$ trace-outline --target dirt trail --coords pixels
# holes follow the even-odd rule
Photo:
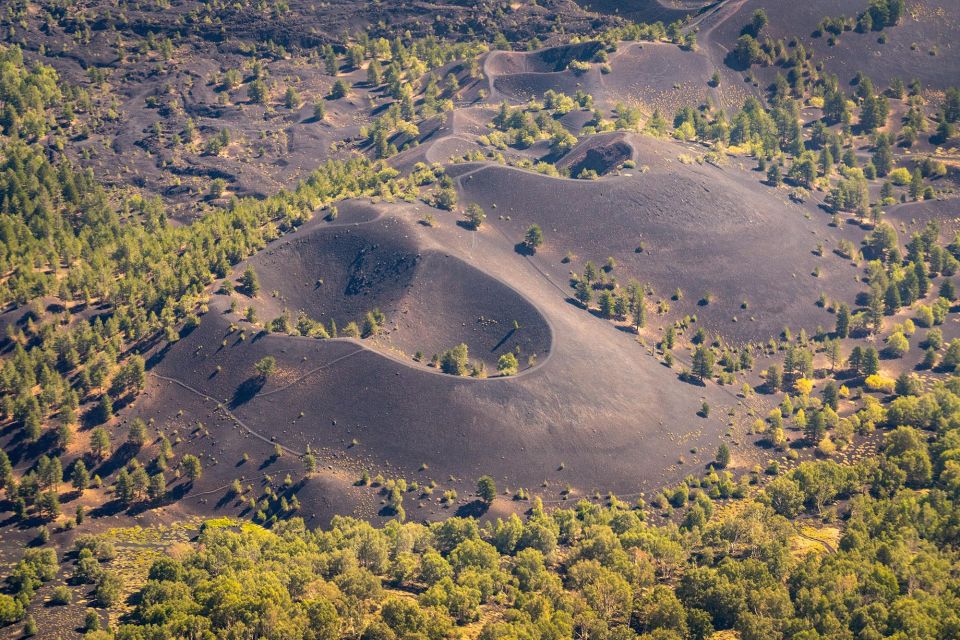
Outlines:
[[[152,371],[148,374],[157,379],[172,383],[206,400],[216,403],[217,409],[223,413],[231,420],[251,435],[260,440],[271,445],[277,444],[285,451],[296,456],[303,456],[305,452],[296,450],[284,445],[274,438],[267,437],[260,432],[252,428],[233,413],[225,406],[224,402],[205,393],[185,382],[175,377],[162,375]]]
[[[832,554],[836,553],[836,549],[826,541],[810,536],[798,530],[797,533],[798,537],[802,538],[810,542],[812,542],[821,546],[829,553]]]
[[[724,0],[716,7],[693,21],[688,29],[698,29],[697,34],[698,44],[702,53],[721,74],[725,78],[729,78],[732,74],[725,64],[724,59],[729,52],[728,48],[717,40],[714,35],[717,28],[738,14],[748,0]],[[721,81],[719,86],[710,88],[710,94],[715,104],[726,111],[730,111],[739,107],[730,96],[725,94],[724,89],[726,82]]]
[[[437,227],[409,226],[422,252],[441,252],[466,263],[520,293],[549,322],[553,346],[534,366],[513,377],[478,380],[445,375],[389,352],[352,347],[344,341],[269,335],[198,357],[191,355],[191,343],[219,342],[229,320],[217,312],[177,346],[177,355],[165,359],[157,372],[165,379],[219,405],[243,383],[252,362],[266,354],[275,354],[282,369],[294,371],[294,378],[275,389],[267,389],[223,414],[271,447],[278,442],[296,456],[309,447],[335,453],[334,468],[395,469],[394,474],[407,476],[426,463],[436,478],[455,476],[470,482],[487,472],[510,486],[536,487],[546,479],[553,488],[568,483],[585,494],[597,489],[630,495],[659,486],[680,452],[692,447],[709,454],[726,428],[725,408],[739,403],[725,388],[689,386],[656,359],[632,335],[570,303],[565,290],[538,257],[518,254],[508,233],[489,223],[475,233],[456,224],[456,214],[440,214]],[[384,213],[414,222],[422,217],[425,204],[376,204]],[[704,399],[716,408],[716,417],[707,420],[696,416]],[[316,220],[294,235],[302,239],[323,221]],[[222,372],[212,379],[209,372],[222,364]],[[353,438],[360,446],[344,447]],[[210,309],[219,309],[216,297]]]

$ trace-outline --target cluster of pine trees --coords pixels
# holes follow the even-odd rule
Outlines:
[[[80,422],[98,424],[112,419],[114,404],[140,392],[145,383],[145,363],[139,352],[159,342],[176,342],[182,330],[198,323],[205,306],[208,285],[229,275],[233,266],[282,233],[293,231],[320,207],[352,195],[412,198],[417,189],[393,170],[360,158],[326,163],[297,186],[265,200],[235,199],[189,226],[170,225],[159,202],[135,196],[123,199],[104,190],[91,172],[78,169],[61,153],[46,145],[30,122],[43,122],[52,132],[67,126],[55,71],[41,64],[27,65],[18,47],[0,48],[0,100],[4,105],[3,153],[0,165],[0,304],[9,313],[5,336],[12,347],[0,364],[0,419],[11,420],[22,436],[12,439],[18,457],[50,431],[57,449],[65,450]],[[29,491],[29,507],[41,493]]]
[[[384,39],[370,39],[365,33],[358,36],[358,43],[350,48],[351,64],[358,68],[364,59],[370,59],[367,68],[367,85],[394,99],[385,111],[361,131],[378,158],[390,157],[406,144],[414,144],[419,134],[418,122],[450,110],[464,77],[472,81],[480,76],[478,56],[487,50],[487,46],[479,41],[470,44],[448,42],[432,37],[414,40],[406,46],[399,37],[390,42]],[[447,73],[441,82],[435,71],[447,67]],[[338,66],[335,62],[327,66],[336,70]]]
[[[250,633],[269,638],[452,638],[469,628],[479,628],[479,638],[586,638],[664,640],[706,639],[717,631],[735,630],[743,640],[789,638],[923,638],[947,640],[960,633],[957,539],[960,507],[960,378],[952,377],[925,390],[913,389],[886,405],[868,401],[860,417],[890,429],[877,456],[845,467],[832,461],[805,462],[787,474],[766,470],[775,476],[761,491],[742,491],[722,479],[688,480],[667,496],[632,506],[612,497],[606,507],[582,501],[570,508],[547,511],[536,500],[528,517],[500,519],[482,526],[472,519],[453,518],[433,524],[391,522],[380,528],[349,518],[336,518],[328,530],[307,530],[298,518],[277,523],[270,532],[255,526],[210,522],[188,556],[155,561],[130,618],[114,629],[98,631],[97,639],[144,640],[192,633],[195,637],[231,637]],[[813,526],[821,519],[842,521],[839,541],[802,545],[793,520],[799,518]],[[677,524],[654,524],[650,516],[672,512],[684,514]],[[714,500],[739,495],[729,508],[719,509]]]

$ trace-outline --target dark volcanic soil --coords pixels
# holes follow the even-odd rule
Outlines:
[[[417,240],[417,231],[408,220],[393,218],[351,224],[343,221],[367,214],[367,209],[355,206],[341,217],[340,224],[303,231],[250,260],[260,276],[265,296],[254,305],[266,310],[260,317],[270,319],[285,311],[294,321],[299,310],[329,326],[331,318],[341,328],[351,321],[360,322],[366,313],[378,308],[387,316],[387,327],[376,343],[408,359],[419,351],[429,358],[462,342],[467,344],[472,359],[483,361],[489,372],[494,372],[500,355],[512,351],[523,361],[532,356],[544,357],[550,350],[550,329],[541,315],[518,293],[461,260],[432,249],[422,250]]]
[[[540,256],[520,256],[491,223],[475,233],[456,225],[456,216],[437,212],[438,226],[431,228],[410,224],[421,215],[422,205],[377,205],[392,218],[353,228],[352,234],[371,236],[377,224],[399,225],[405,220],[423,256],[434,255],[439,273],[454,265],[460,272],[437,278],[429,293],[458,314],[481,315],[471,304],[494,298],[501,302],[494,312],[506,313],[512,303],[505,295],[519,289],[549,322],[553,341],[548,354],[540,354],[535,367],[513,378],[480,380],[448,376],[352,340],[321,340],[283,336],[229,333],[226,297],[216,296],[200,327],[169,349],[153,370],[222,401],[249,427],[299,452],[309,447],[324,453],[336,469],[363,469],[469,489],[480,474],[491,473],[506,487],[524,486],[553,497],[568,482],[578,495],[595,489],[629,493],[660,485],[664,478],[688,472],[674,464],[678,455],[696,446],[704,454],[688,457],[688,464],[705,464],[726,426],[725,407],[743,402],[721,388],[691,386],[646,353],[635,337],[565,301],[562,283],[546,272]],[[267,252],[311,248],[310,235],[345,234],[345,214],[334,226],[311,222],[310,228],[275,243]],[[244,448],[259,441],[221,434],[217,436],[220,460],[238,460]],[[252,381],[252,363],[267,354],[277,357],[279,373],[262,387]],[[469,263],[484,264],[485,277],[505,283],[484,292],[483,280],[469,274]],[[703,398],[718,408],[715,419],[696,416]],[[522,319],[514,342],[526,339],[533,321]],[[455,334],[475,338],[472,327],[450,323]],[[473,288],[471,295],[446,287],[455,280]],[[432,326],[435,331],[451,331],[442,314]],[[276,263],[297,272],[294,258]],[[391,252],[407,246],[395,236]],[[479,340],[503,335],[478,332]],[[396,332],[401,337],[406,329],[403,318]],[[323,505],[305,504],[305,509],[323,509]]]
[[[654,352],[664,326],[688,316],[728,342],[766,341],[787,325],[810,332],[834,317],[815,303],[820,295],[850,301],[861,288],[858,267],[832,253],[840,237],[859,243],[866,231],[851,224],[835,230],[818,204],[824,192],[803,206],[764,184],[751,159],[704,160],[704,147],[623,133],[598,135],[579,144],[557,164],[574,175],[596,172],[597,181],[551,177],[487,162],[451,165],[462,205],[479,202],[488,218],[478,231],[463,226],[461,211],[438,211],[423,203],[341,202],[335,223],[317,218],[249,260],[261,276],[262,293],[255,300],[215,293],[200,326],[151,356],[147,393],[109,425],[115,444],[134,415],[152,419],[150,433],[168,435],[176,453],[202,456],[204,473],[193,485],[171,475],[171,502],[150,513],[161,520],[181,513],[250,515],[250,507],[227,492],[235,478],[261,491],[305,474],[300,456],[310,447],[321,467],[295,489],[311,525],[338,513],[388,517],[376,490],[353,485],[362,470],[439,485],[433,497],[408,496],[409,517],[438,517],[440,492],[454,487],[466,497],[481,474],[492,474],[504,490],[524,487],[559,502],[567,487],[572,500],[596,491],[632,496],[699,472],[725,435],[733,446],[755,415],[765,415],[773,397],[739,398],[730,387],[679,380],[688,361],[687,333],[668,367]],[[316,59],[304,55],[339,32],[372,25],[371,35],[536,35],[551,43],[617,21],[588,14],[567,0],[541,0],[539,3],[453,2],[439,12],[424,3],[335,1],[321,7],[297,0],[273,16],[250,5],[225,7],[221,24],[203,19],[184,25],[180,15],[205,3],[174,0],[168,12],[148,4],[94,22],[89,43],[79,45],[69,29],[74,10],[97,12],[103,3],[71,4],[64,21],[46,29],[33,14],[13,30],[31,34],[27,58],[39,56],[41,43],[66,80],[81,83],[95,96],[91,112],[76,116],[91,128],[69,146],[105,183],[163,197],[173,214],[198,215],[234,195],[275,193],[326,159],[368,150],[358,138],[389,100],[365,85],[366,70],[341,68],[335,75],[353,86],[344,100],[323,100],[335,80]],[[957,83],[956,8],[911,1],[912,14],[879,45],[876,34],[846,33],[829,51],[810,31],[823,16],[860,11],[866,2],[734,0],[695,13],[705,2],[597,0],[586,5],[635,19],[668,21],[690,14],[700,47],[690,52],[665,43],[622,43],[610,53],[608,70],[595,61],[598,44],[549,47],[538,52],[494,51],[484,58],[485,77],[462,83],[454,110],[420,125],[418,144],[390,159],[402,171],[476,151],[502,98],[518,103],[549,91],[590,92],[605,119],[619,101],[670,117],[677,108],[710,101],[732,111],[746,94],[760,94],[771,67],[752,85],[722,60],[756,7],[766,7],[773,37],[798,35],[845,81],[862,69],[879,82],[917,77],[933,89]],[[638,334],[571,302],[570,278],[588,261],[617,263],[607,277],[654,287],[649,325]],[[268,333],[240,319],[248,303],[263,321],[298,312],[341,328],[378,307],[387,317],[382,335],[326,340]],[[889,208],[888,217],[906,235],[928,219],[957,221],[953,202],[926,202]],[[425,359],[463,342],[471,358],[484,364],[488,380],[442,374]],[[241,47],[269,40],[290,49],[257,51],[271,84],[267,105],[251,104],[249,58]],[[172,39],[172,53],[138,47],[148,24]],[[536,160],[548,154],[549,141],[505,151],[508,161]],[[110,480],[132,454],[122,447],[93,470]],[[518,245],[530,223],[543,227],[545,242],[534,254]],[[516,352],[522,371],[512,377],[494,377],[498,357]],[[278,373],[265,380],[255,377],[253,363],[270,354],[278,360]],[[560,119],[577,133],[593,114],[575,110]],[[123,65],[115,58],[114,29],[128,44]],[[205,151],[222,129],[231,135],[226,149]],[[241,85],[221,87],[225,71],[242,71]],[[223,196],[207,195],[213,178],[227,182]],[[90,440],[84,429],[67,457],[74,457]],[[296,90],[303,104],[284,105],[287,86]],[[107,501],[95,515],[119,514],[119,505]],[[768,455],[751,449],[736,451],[741,461]],[[157,453],[153,442],[138,456],[148,463]],[[326,105],[326,118],[314,118],[313,101]],[[569,63],[591,61],[591,69],[577,74]],[[15,455],[19,471],[32,456]],[[706,80],[719,68],[719,88]]]
[[[82,166],[92,168],[104,183],[162,198],[178,221],[204,214],[213,180],[226,182],[221,204],[232,195],[266,196],[293,185],[325,159],[338,156],[383,103],[382,95],[365,84],[366,70],[341,67],[335,78],[316,57],[323,45],[330,44],[343,54],[343,36],[366,31],[374,38],[438,36],[450,40],[476,40],[478,34],[502,34],[513,42],[537,36],[549,42],[560,23],[565,33],[583,33],[615,23],[614,19],[589,13],[570,0],[544,0],[538,3],[450,2],[438,13],[432,5],[391,0],[373,3],[339,0],[320,4],[299,0],[273,5],[243,1],[219,8],[196,0],[175,0],[162,7],[149,3],[130,4],[117,11],[115,3],[95,0],[66,6],[41,0],[20,15],[18,5],[0,17],[0,41],[21,44],[28,60],[38,59],[55,67],[65,82],[84,88],[91,99],[89,108],[76,113],[85,125],[66,150]],[[265,104],[253,104],[247,91],[252,80],[249,51],[256,46],[269,91]],[[337,78],[349,82],[352,94],[340,100],[325,100]],[[230,146],[218,153],[206,152],[207,144],[222,131],[230,132]],[[222,82],[222,73],[241,71],[241,85],[228,88]],[[299,94],[300,104],[290,108],[283,103],[288,86]],[[328,115],[320,121],[313,117],[313,102],[324,102]],[[478,88],[461,83],[462,100],[475,100]],[[155,43],[170,39],[170,50],[162,55]]]
[[[619,263],[613,274],[622,284],[631,278],[653,284],[661,298],[668,298],[678,286],[684,292],[683,313],[697,314],[703,324],[729,337],[744,340],[766,339],[787,325],[813,330],[817,324],[831,325],[831,316],[814,304],[822,290],[837,296],[853,296],[857,290],[857,270],[828,251],[836,241],[814,217],[825,217],[825,212],[787,202],[786,194],[760,184],[760,175],[731,166],[719,167],[694,163],[695,148],[689,149],[687,165],[680,160],[679,147],[647,137],[632,136],[637,152],[637,170],[624,170],[625,175],[597,181],[581,181],[552,178],[507,167],[476,164],[455,166],[466,201],[477,202],[497,218],[493,223],[509,237],[520,239],[528,225],[536,222],[544,229],[545,245],[538,253],[557,280],[563,282],[570,270],[580,273],[587,259],[601,266],[610,255]],[[828,248],[826,258],[813,255],[819,241]],[[570,252],[576,257],[569,266],[560,262]],[[713,294],[708,305],[697,305],[705,294]],[[811,275],[819,266],[820,278]]]
[[[725,52],[732,49],[744,25],[748,24],[752,12],[763,7],[769,18],[769,24],[762,35],[777,39],[799,37],[808,51],[812,49],[817,60],[822,60],[826,71],[838,75],[842,83],[847,83],[861,71],[871,78],[880,89],[886,87],[891,79],[898,77],[908,84],[912,78],[919,78],[924,86],[936,90],[957,85],[960,80],[960,48],[955,38],[960,25],[960,3],[947,0],[912,0],[907,3],[907,12],[900,24],[882,30],[886,43],[878,42],[882,32],[859,33],[852,31],[843,33],[834,47],[828,44],[828,33],[816,38],[813,34],[823,17],[855,17],[869,5],[864,0],[811,0],[807,2],[785,2],[778,0],[750,0],[741,7],[737,14],[719,26],[713,35]],[[761,70],[763,79],[772,79],[775,69]]]
[[[623,43],[610,59],[611,73],[601,76],[600,87],[595,97],[611,108],[618,102],[640,105],[648,114],[659,108],[667,119],[681,107],[702,104],[708,96],[708,81],[715,70],[702,52],[687,51],[665,43]]]
[[[484,66],[484,72],[488,79],[492,98],[502,97],[512,101],[523,102],[533,98],[541,98],[548,90],[574,95],[579,89],[592,94],[600,79],[600,72],[596,65],[582,73],[577,73],[567,68],[570,61],[577,59],[579,54],[586,54],[593,50],[582,47],[561,47],[544,53],[538,52],[530,53],[495,51],[487,56]],[[583,56],[585,62],[592,57],[592,53],[588,56]]]

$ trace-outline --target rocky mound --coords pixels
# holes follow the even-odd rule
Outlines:
[[[602,176],[616,170],[633,157],[633,149],[623,134],[595,135],[578,145],[556,163],[558,167],[569,171],[569,175],[575,178],[590,175]]]

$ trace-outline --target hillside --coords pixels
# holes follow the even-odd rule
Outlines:
[[[0,616],[4,636],[104,640],[282,638],[699,640],[957,638],[960,360],[959,76],[954,62],[960,19],[951,4],[929,0],[781,3],[758,0],[605,2],[194,2],[14,1],[0,15]]]

